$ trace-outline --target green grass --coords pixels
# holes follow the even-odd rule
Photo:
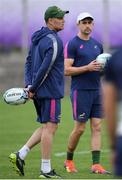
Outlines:
[[[21,148],[32,133],[39,125],[35,120],[36,118],[36,114],[32,103],[30,101],[24,105],[16,106],[6,105],[0,98],[0,179],[33,179],[38,178],[40,167],[40,149],[39,145],[33,148],[33,149],[28,155],[26,159],[25,173],[25,177],[19,177],[13,170],[9,161],[8,157],[11,152],[16,151]],[[65,179],[110,179],[113,177],[109,175],[90,174],[90,169],[91,164],[90,141],[90,134],[89,123],[87,124],[87,128],[79,143],[78,147],[77,147],[74,159],[78,168],[79,172],[74,174],[70,174],[66,173],[64,168],[63,163],[66,157],[67,142],[70,133],[73,127],[73,122],[72,117],[70,100],[66,97],[62,102],[62,120],[59,126],[59,128],[54,139],[52,157],[52,165],[55,170]],[[109,154],[107,137],[104,124],[103,126],[103,130],[102,134],[103,138],[102,143],[103,144],[102,148],[103,152],[101,155],[101,164],[109,170],[111,170],[111,167],[109,159]],[[62,156],[58,156],[57,157],[58,153],[62,153]]]

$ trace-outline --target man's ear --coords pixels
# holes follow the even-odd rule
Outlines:
[[[49,18],[48,20],[48,24],[51,24],[51,26],[53,22],[53,18]]]

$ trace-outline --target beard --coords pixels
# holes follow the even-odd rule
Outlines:
[[[84,29],[84,33],[83,31],[84,35],[88,35],[91,34],[92,30],[91,32],[91,29],[86,29],[85,31]]]

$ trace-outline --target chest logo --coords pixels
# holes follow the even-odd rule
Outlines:
[[[94,48],[97,49],[97,45],[95,45]]]
[[[81,44],[80,47],[81,50],[83,48],[83,44]]]

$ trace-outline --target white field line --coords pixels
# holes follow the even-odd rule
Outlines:
[[[87,150],[85,151],[78,151],[80,152],[76,151],[75,153],[76,155],[81,154],[88,154],[92,152]],[[66,152],[60,152],[53,154],[57,157],[59,157],[66,156]],[[102,153],[109,153],[111,151],[108,149],[104,150],[101,150]]]

